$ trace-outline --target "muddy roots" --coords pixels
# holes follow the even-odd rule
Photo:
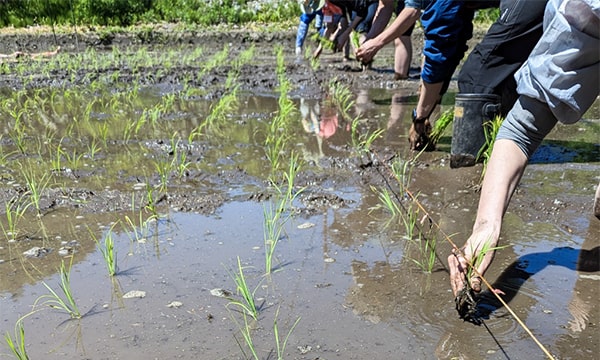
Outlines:
[[[481,319],[478,313],[477,306],[477,301],[473,289],[469,286],[465,286],[458,294],[455,299],[456,309],[461,319],[472,323],[477,325],[481,325]]]

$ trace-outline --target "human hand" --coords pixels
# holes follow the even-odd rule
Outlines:
[[[372,39],[366,41],[357,49],[355,54],[357,59],[363,63],[370,63],[380,48],[376,40]]]
[[[409,135],[408,137],[410,145],[411,150],[420,151],[424,149],[427,151],[431,151],[435,149],[435,145],[430,140],[430,135],[432,128],[429,120],[425,120],[422,122],[413,122],[409,130]]]
[[[467,241],[460,251],[453,250],[453,254],[448,257],[448,262],[450,270],[450,281],[454,296],[457,296],[466,285],[466,281],[469,281],[470,286],[474,292],[480,292],[482,281],[480,277],[484,274],[492,262],[496,247],[497,241],[496,237],[474,233]],[[476,271],[469,272],[469,263],[473,265]],[[500,290],[495,292],[502,293]]]

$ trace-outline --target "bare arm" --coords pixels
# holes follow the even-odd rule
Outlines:
[[[477,214],[472,234],[464,245],[463,252],[467,259],[474,261],[479,253],[485,248],[489,249],[497,246],[503,215],[507,208],[511,197],[522,175],[528,159],[514,141],[506,139],[500,139],[495,142],[491,157],[484,177]],[[450,278],[453,291],[455,295],[464,287],[464,278],[467,268],[467,260],[460,256],[450,255],[448,259],[451,273]],[[495,251],[487,251],[476,268],[479,274],[483,275],[492,261]],[[478,291],[482,288],[479,280],[470,279],[474,290]]]
[[[393,8],[394,4],[394,0],[380,0],[379,3],[378,8],[373,19],[371,27],[369,32],[366,38],[369,39],[373,38],[379,35],[387,26],[392,16],[394,10]]]
[[[370,62],[372,59],[381,48],[390,42],[404,34],[419,18],[421,11],[415,8],[404,8],[388,28],[372,39],[365,41],[357,51],[356,55],[358,59],[366,63]]]

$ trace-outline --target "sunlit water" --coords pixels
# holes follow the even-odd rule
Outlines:
[[[13,334],[18,319],[27,314],[23,321],[30,359],[238,359],[249,353],[241,332],[250,327],[259,358],[275,357],[277,346],[273,328],[277,324],[281,343],[289,332],[284,358],[300,359],[414,359],[519,359],[544,358],[543,353],[510,313],[487,295],[481,303],[486,314],[482,325],[476,326],[457,319],[444,264],[450,246],[439,236],[436,262],[432,273],[423,273],[415,245],[407,242],[400,218],[392,221],[369,186],[336,186],[336,159],[354,156],[348,145],[351,141],[351,125],[321,99],[293,95],[298,111],[294,117],[293,149],[322,183],[311,184],[304,193],[333,194],[344,200],[343,207],[328,207],[309,216],[301,212],[289,218],[275,251],[273,274],[265,276],[265,202],[247,201],[249,195],[264,190],[264,175],[269,169],[263,154],[264,129],[278,108],[276,94],[241,94],[237,113],[229,114],[223,133],[193,144],[199,178],[170,184],[197,190],[200,194],[223,193],[229,200],[211,216],[169,210],[134,233],[109,228],[122,214],[82,214],[63,210],[42,217],[47,233],[46,244],[56,250],[42,259],[26,259],[20,254],[44,238],[39,234],[19,243],[1,242],[0,291],[1,332]],[[591,196],[598,181],[598,120],[594,118],[571,127],[560,126],[552,133],[526,172],[505,220],[502,243],[509,246],[499,252],[486,278],[505,291],[511,308],[551,353],[561,358],[594,359],[598,353],[598,259],[597,254],[599,222],[590,215]],[[209,114],[214,101],[194,99],[177,100],[156,129],[131,135],[130,140],[111,141],[92,159],[87,143],[65,138],[64,145],[71,155],[62,157],[64,167],[85,174],[87,169],[100,168],[105,170],[73,181],[94,190],[112,186],[130,189],[140,180],[134,176],[155,174],[154,160],[173,150],[168,141],[175,132],[182,138]],[[412,180],[433,219],[458,243],[468,235],[476,209],[478,192],[465,190],[466,184],[478,182],[480,168],[448,170],[449,136],[444,136],[436,152],[422,155],[429,166],[415,169]],[[406,135],[417,87],[416,81],[405,89],[364,89],[356,94],[356,112],[369,121],[365,127],[385,129],[377,144],[397,148],[402,157],[408,154]],[[77,130],[95,139],[106,121],[109,138],[125,133],[128,122],[164,99],[165,89],[149,88],[125,108],[114,112],[107,105],[111,97],[105,92],[93,108],[88,127]],[[59,261],[71,261],[57,254],[61,241],[77,240],[70,281],[83,318],[71,321],[67,314],[41,305],[40,296],[48,293],[41,280],[57,290]],[[35,154],[35,142],[40,143],[41,153],[50,156],[42,137],[51,127],[59,140],[68,130],[79,112],[67,106],[27,118],[48,120],[28,122],[28,154]],[[231,300],[211,295],[211,289],[226,289],[238,300],[234,280],[238,258],[259,307],[258,321],[248,320]],[[15,164],[28,156],[15,155],[15,139],[3,136],[3,174],[7,188],[22,186]],[[115,240],[119,272],[110,279],[93,237],[101,240],[111,231]],[[238,168],[257,179],[247,183],[215,183],[210,176]],[[144,298],[122,299],[132,289],[146,292]],[[13,122],[3,120],[2,132],[9,133]],[[37,219],[28,219],[23,228],[36,228]],[[6,344],[1,344],[0,357],[10,356]],[[88,154],[75,163],[76,154]]]

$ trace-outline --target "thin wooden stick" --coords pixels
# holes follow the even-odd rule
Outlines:
[[[519,317],[500,296],[491,285],[477,270],[469,260],[467,260],[462,251],[450,238],[442,229],[438,223],[429,215],[429,213],[408,188],[404,188],[403,190],[419,208],[429,220],[431,225],[435,226],[444,238],[447,242],[448,241],[455,251],[455,254],[463,257],[474,272],[509,312],[515,319],[521,327],[522,327],[549,359],[555,360],[554,356],[549,352],[546,348]],[[373,150],[370,150],[374,155],[378,157],[380,163],[387,167],[390,172],[395,175],[388,166],[386,162],[382,161]],[[397,179],[400,184],[400,179]]]

